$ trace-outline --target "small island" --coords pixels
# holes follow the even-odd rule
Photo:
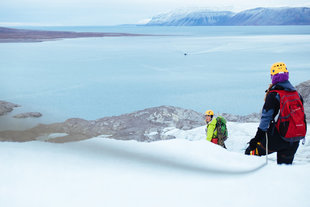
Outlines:
[[[25,113],[21,113],[13,116],[13,118],[20,118],[18,119],[27,118],[37,118],[42,116],[43,115],[39,112],[27,112]]]
[[[5,101],[1,101],[0,99],[0,116],[3,115],[7,114],[9,112],[13,111],[14,108],[19,107],[20,107],[20,105],[12,103]]]

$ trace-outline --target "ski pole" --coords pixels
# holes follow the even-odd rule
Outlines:
[[[266,166],[268,163],[268,134],[266,130]]]

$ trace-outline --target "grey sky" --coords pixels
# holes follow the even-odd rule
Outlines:
[[[128,24],[133,24],[138,23],[157,14],[177,9],[192,8],[208,8],[220,10],[227,10],[238,11],[251,8],[260,7],[305,6],[310,7],[310,0],[262,0],[254,2],[247,0],[190,0],[192,1],[184,0],[1,0],[0,5],[0,26],[19,25],[105,25]]]

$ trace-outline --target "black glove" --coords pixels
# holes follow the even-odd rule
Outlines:
[[[262,131],[259,127],[257,131],[257,132],[254,138],[250,140],[249,144],[250,150],[253,150],[257,148],[257,143],[262,141],[262,140],[266,138],[266,132]]]

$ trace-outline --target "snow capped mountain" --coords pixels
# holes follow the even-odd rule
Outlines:
[[[212,11],[208,10],[188,11],[180,11],[161,14],[152,18],[146,25],[175,26],[208,26],[233,25],[237,26],[242,25],[310,25],[310,8],[304,7],[293,8],[285,7],[279,8],[258,8],[242,11],[238,13],[234,13],[229,11]]]
[[[257,8],[240,12],[233,16],[229,21],[231,25],[306,25],[310,24],[310,8],[301,7],[299,8]]]
[[[163,14],[153,17],[147,25],[151,25],[172,26],[190,26],[211,25],[216,25],[221,24],[225,25],[228,19],[234,15],[234,13],[229,11],[218,11],[204,10],[200,10],[198,11],[183,11],[171,12]]]

